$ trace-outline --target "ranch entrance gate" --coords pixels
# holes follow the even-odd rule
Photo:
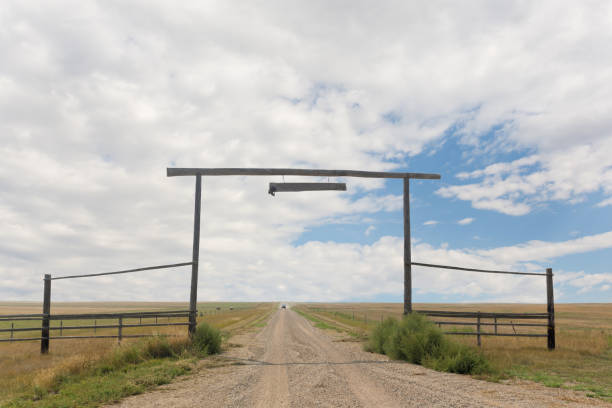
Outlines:
[[[480,337],[484,335],[505,336],[547,337],[549,350],[555,348],[554,306],[552,272],[550,268],[544,273],[535,273],[486,270],[416,262],[412,262],[411,255],[410,228],[410,179],[436,180],[441,178],[438,174],[401,172],[382,172],[347,170],[246,168],[167,168],[167,177],[188,176],[195,176],[195,198],[192,261],[168,265],[164,265],[110,272],[54,277],[46,273],[44,281],[43,313],[38,315],[0,315],[0,323],[9,321],[38,320],[42,321],[42,328],[15,328],[11,322],[11,329],[0,328],[0,332],[10,332],[10,339],[0,339],[0,341],[41,340],[41,353],[48,353],[49,339],[112,337],[122,339],[122,327],[131,327],[175,325],[187,325],[189,333],[193,334],[196,328],[197,304],[202,183],[202,176],[296,176],[319,177],[351,177],[397,179],[403,180],[404,269],[404,298],[403,313],[407,314],[412,312],[412,265],[427,267],[487,273],[546,276],[547,296],[547,313],[484,313],[452,312],[415,310],[432,317],[463,318],[475,318],[477,322],[459,322],[458,324],[477,326],[477,332],[449,332],[449,334],[466,335],[476,335],[480,346]],[[144,312],[117,314],[77,315],[50,315],[51,298],[51,280],[77,278],[128,273],[169,268],[192,265],[189,311]],[[70,336],[50,337],[50,329],[68,330],[90,328],[91,326],[50,327],[50,320],[71,319],[83,319],[87,318],[116,318],[119,324],[103,326],[107,328],[118,328],[117,336]],[[269,193],[273,195],[277,192],[316,191],[329,190],[346,190],[345,183],[270,183]],[[547,327],[547,334],[519,333],[510,334],[498,333],[498,325],[525,326]],[[547,323],[498,323],[498,319],[546,319]],[[31,338],[13,338],[13,332],[41,330],[41,337]],[[481,332],[482,325],[495,326],[495,332]],[[188,322],[170,322],[171,317],[188,317]],[[124,324],[123,318],[138,319],[138,323]],[[494,323],[481,323],[481,318],[494,319]],[[142,318],[155,318],[155,322],[142,322]],[[158,322],[159,317],[168,319],[166,323]],[[435,322],[440,325],[451,324],[447,321]],[[142,337],[138,335],[124,337]]]

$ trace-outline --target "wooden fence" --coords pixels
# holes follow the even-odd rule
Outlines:
[[[440,327],[445,326],[474,326],[476,331],[444,331],[445,334],[452,335],[472,335],[477,337],[477,345],[481,346],[481,336],[535,337],[549,337],[551,333],[547,333],[517,332],[517,327],[520,331],[524,328],[548,328],[549,326],[547,321],[549,317],[548,313],[501,313],[479,312],[459,312],[445,311],[423,310],[415,310],[416,313],[424,314],[429,317],[442,318],[446,320],[434,320],[432,321]],[[523,320],[545,320],[545,322],[528,323],[524,323]],[[447,320],[450,319],[474,319],[474,321],[465,321]],[[502,329],[512,329],[511,333]],[[552,343],[550,337],[548,343]],[[489,328],[489,330],[484,330],[484,328]]]
[[[197,310],[195,305],[190,304],[190,310],[147,312],[108,313],[86,314],[51,314],[51,281],[56,280],[93,277],[171,268],[186,266],[193,266],[193,262],[185,262],[181,263],[153,266],[118,271],[53,277],[49,274],[44,274],[43,299],[42,314],[30,314],[0,315],[0,333],[8,333],[10,338],[0,338],[0,342],[41,340],[41,354],[48,353],[50,340],[63,339],[110,338],[117,338],[120,342],[123,338],[136,337],[149,337],[153,334],[124,334],[123,329],[139,327],[176,326],[188,326],[190,334],[194,331],[195,327]],[[63,330],[83,330],[89,329],[94,331],[94,335],[87,335],[63,336]],[[40,327],[15,327],[15,323],[24,321],[41,321]],[[79,320],[93,321],[93,324],[64,326],[64,320],[70,321]],[[15,333],[32,332],[41,330],[40,337],[15,337]],[[97,335],[97,329],[117,329],[117,333],[108,335]],[[117,320],[112,324],[97,324],[97,320]],[[188,322],[170,321],[177,318],[187,318]],[[60,321],[59,326],[51,326],[51,321]],[[51,336],[51,331],[59,331],[60,336]],[[2,328],[9,322],[11,323],[11,327]],[[165,317],[166,322],[162,322]],[[138,323],[133,322],[137,319]]]
[[[413,309],[412,312],[426,315],[447,334],[453,335],[476,336],[478,345],[481,346],[481,336],[522,337],[547,338],[548,349],[552,350],[556,347],[555,334],[554,303],[552,269],[546,269],[546,273],[487,270],[460,267],[412,262],[413,265],[435,268],[459,270],[473,272],[535,276],[544,276],[546,280],[547,308],[546,312],[536,313],[480,312],[463,311],[419,310]],[[381,311],[375,312],[369,311],[370,315],[368,320],[368,312],[347,309],[343,310],[332,310],[314,307],[312,311],[333,313],[337,317],[355,321],[363,321],[366,325],[384,321],[385,313],[393,315],[387,311]],[[463,327],[465,330],[455,330],[456,327]],[[545,332],[537,331],[546,328]],[[467,329],[471,326],[475,329]]]
[[[505,336],[528,337],[547,337],[547,346],[549,350],[554,350],[556,346],[555,333],[554,304],[553,275],[551,268],[547,268],[545,273],[489,270],[434,264],[412,262],[412,265],[434,268],[467,271],[471,272],[531,276],[544,276],[546,279],[547,313],[493,313],[471,312],[429,311],[415,311],[433,317],[473,318],[476,322],[461,322],[435,321],[439,326],[446,325],[476,326],[476,332],[458,332],[448,331],[447,334],[456,335],[476,335],[478,344],[481,345],[481,336]],[[516,333],[516,327],[547,327],[547,334],[529,333]],[[546,320],[546,323],[517,323],[505,321],[509,319],[520,320],[530,319]],[[498,327],[512,326],[514,333],[500,333]],[[494,332],[482,331],[483,326],[494,326]],[[498,319],[502,319],[506,322],[498,322]],[[488,319],[488,322],[483,322],[482,319]]]
[[[481,346],[481,336],[488,336],[517,337],[548,338],[548,345],[554,344],[554,329],[545,333],[533,331],[542,328],[549,329],[549,313],[525,313],[457,311],[423,310],[413,309],[413,313],[418,313],[428,316],[432,322],[442,329],[445,334],[453,335],[476,336],[478,346]],[[341,311],[314,307],[310,309],[315,312],[325,312],[332,313],[336,319],[341,318],[349,320],[364,322],[365,326],[383,322],[385,317],[393,316],[393,313],[382,311],[359,311],[349,310]],[[463,330],[453,330],[457,327],[467,327]],[[467,329],[470,325],[474,329]],[[465,319],[474,319],[469,322]]]
[[[0,315],[0,323],[11,323],[11,328],[0,328],[0,332],[9,338],[0,338],[0,342],[37,341],[41,341],[41,353],[48,351],[50,340],[72,339],[117,338],[119,342],[124,338],[151,337],[156,334],[124,334],[124,329],[148,327],[177,326],[189,326],[189,321],[180,321],[180,319],[188,319],[191,311],[185,310],[171,311],[141,312],[78,314],[58,314],[54,315],[34,314]],[[84,330],[93,331],[94,334],[64,335],[64,331],[71,332],[75,330]],[[41,322],[35,326],[25,327],[15,327],[15,322],[27,322]],[[25,333],[40,332],[40,336],[34,337],[16,337],[15,334]],[[86,321],[86,324],[69,324],[74,320]],[[108,333],[108,329],[116,329],[116,333]],[[97,334],[98,330],[102,330],[105,334]],[[51,325],[52,321],[59,322],[59,324]],[[60,333],[52,337],[51,332]],[[63,324],[66,320],[68,325]]]

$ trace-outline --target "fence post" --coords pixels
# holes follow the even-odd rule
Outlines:
[[[121,315],[118,319],[118,342],[120,345],[122,338],[122,321],[123,317]]]
[[[498,333],[497,318],[498,317],[494,317],[495,331],[495,335],[499,334]]]
[[[547,330],[548,338],[548,350],[554,350],[556,345],[555,342],[555,333],[554,310],[554,300],[553,283],[553,279],[552,268],[547,268],[546,271],[547,300],[548,326],[548,332]]]
[[[11,334],[10,338],[12,343],[12,341],[14,336],[14,331],[13,333],[14,327],[14,322],[11,322]]]
[[[480,336],[481,330],[481,320],[480,311],[478,311],[477,316],[477,343],[480,348],[481,344],[481,334]]]
[[[60,336],[63,336],[63,320],[61,320],[60,323]]]
[[[49,349],[49,337],[50,315],[50,308],[51,286],[51,274],[45,274],[44,277],[43,309],[43,314],[41,334],[41,354],[47,354]]]
[[[94,334],[96,333],[97,329],[97,319],[94,319]]]
[[[404,312],[403,310],[404,315],[412,313],[412,280],[411,244],[410,223],[410,204],[409,183],[410,179],[406,177],[403,180],[403,210],[404,232]]]
[[[196,177],[195,198],[194,221],[193,243],[192,262],[192,270],[190,296],[190,307],[188,333],[192,335],[195,333],[196,327],[197,297],[198,274],[199,258],[200,228],[201,196],[201,175],[197,174]]]

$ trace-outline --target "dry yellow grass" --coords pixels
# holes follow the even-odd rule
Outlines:
[[[40,341],[5,343],[0,343],[0,404],[15,395],[34,386],[45,387],[52,383],[58,376],[82,372],[118,347],[116,339],[63,339],[65,340],[51,340],[49,355],[40,355]],[[200,303],[197,308],[205,314],[197,319],[201,321],[206,321],[213,326],[228,332],[236,331],[251,325],[262,319],[275,309],[275,305],[268,303]],[[183,303],[130,302],[102,303],[58,303],[53,305],[52,313],[111,313],[158,310],[186,310],[187,305]],[[169,327],[149,327],[124,329],[124,334],[149,334],[154,333],[172,335],[171,342],[185,341],[187,334],[187,326],[171,326]],[[22,302],[6,303],[0,303],[0,315],[15,314],[31,314],[40,313],[40,304]],[[116,329],[97,329],[96,335],[116,333]],[[70,331],[70,334],[81,335],[93,334],[91,330]],[[122,346],[138,340],[126,338],[122,342]],[[39,331],[26,336],[40,336]],[[174,319],[179,322],[186,319]]]

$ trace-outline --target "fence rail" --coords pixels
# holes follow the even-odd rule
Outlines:
[[[482,273],[537,276],[545,276],[546,280],[546,287],[547,309],[547,313],[487,313],[431,311],[416,311],[432,317],[477,318],[476,324],[477,328],[477,333],[465,332],[450,332],[446,334],[476,335],[478,340],[478,345],[481,345],[481,335],[504,336],[539,337],[547,337],[547,346],[549,350],[554,350],[556,346],[555,333],[553,277],[552,268],[547,268],[545,273],[492,270],[462,267],[446,265],[424,263],[416,262],[411,262],[411,265],[440,269],[447,269]],[[497,330],[497,319],[510,319],[508,318],[521,319],[547,319],[547,324],[542,326],[547,328],[547,332],[545,335],[528,333],[524,334],[513,333],[511,334],[500,334]],[[484,325],[481,321],[482,318],[493,318],[495,321],[495,333],[484,333],[479,329]],[[441,328],[442,322],[437,322]]]
[[[415,310],[415,312],[425,314],[429,316],[442,317],[475,317],[479,314],[483,318],[507,318],[530,319],[548,319],[548,313],[527,313],[483,312],[461,312],[445,311],[423,310]]]
[[[35,341],[47,342],[50,340],[71,339],[116,338],[120,341],[124,338],[151,337],[157,334],[124,334],[122,330],[130,328],[173,326],[189,326],[189,321],[170,321],[170,319],[183,318],[189,319],[191,312],[187,310],[173,311],[132,312],[120,313],[99,313],[77,314],[64,314],[48,315],[44,314],[32,315],[0,315],[0,322],[6,322],[11,321],[11,328],[0,329],[0,333],[8,333],[11,337],[0,339],[0,342]],[[63,336],[63,330],[90,330],[95,330],[93,335],[75,335]],[[40,321],[41,325],[37,327],[14,327],[14,321]],[[88,324],[63,326],[64,320],[93,320],[95,324]],[[14,337],[15,333],[31,332],[38,331],[44,334],[38,337]],[[117,334],[101,335],[95,334],[98,329],[117,329]],[[117,324],[97,324],[97,320],[117,320]],[[45,327],[45,322],[60,321],[60,326],[50,326],[49,322]],[[124,319],[138,319],[138,323],[124,323]],[[60,332],[60,336],[51,336],[50,331]],[[166,322],[160,322],[158,318],[167,318]],[[143,319],[155,319],[155,321],[143,321]],[[163,336],[173,336],[166,334],[159,334]]]
[[[135,327],[131,325],[123,325],[123,318],[130,318],[137,317],[141,320],[139,326],[153,326],[142,324],[142,318],[161,316],[160,312],[147,312],[112,314],[107,313],[95,314],[51,315],[51,282],[55,280],[96,277],[164,269],[186,266],[191,266],[197,270],[197,259],[194,258],[191,262],[187,262],[143,267],[116,271],[52,277],[50,274],[45,274],[43,282],[43,313],[34,315],[14,315],[0,316],[0,322],[24,320],[41,320],[41,338],[32,338],[33,340],[40,339],[41,343],[41,353],[46,354],[49,349],[49,340],[55,338],[50,336],[50,330],[58,330],[50,326],[51,320],[61,320],[60,338],[68,338],[69,336],[62,336],[64,330],[84,329],[89,327],[68,326],[67,328],[63,328],[63,320],[78,319],[103,319],[118,319],[117,336],[110,336],[110,338],[117,337],[120,342],[122,337],[128,337],[123,335],[122,331],[123,327]],[[189,326],[189,332],[194,333],[196,320],[196,305],[193,295],[189,311],[176,311],[168,312],[162,316],[167,317],[169,322],[170,317],[187,317],[190,321],[184,325]],[[9,341],[14,341],[14,330],[10,330],[11,339],[1,339],[0,342]],[[99,336],[94,337],[82,336],[70,336],[71,338],[102,338]],[[14,329],[13,321],[10,329]],[[192,291],[195,289],[192,281]],[[156,326],[161,326],[156,320]],[[99,327],[95,326],[94,332]]]
[[[452,319],[463,318],[472,318],[476,321],[459,321],[445,320],[432,322],[440,327],[445,326],[475,326],[477,331],[445,331],[444,333],[450,335],[466,335],[476,336],[478,346],[481,346],[481,336],[523,337],[547,337],[550,345],[550,332],[545,333],[517,333],[515,327],[544,328],[550,328],[548,321],[549,317],[549,313],[512,313],[480,312],[465,312],[422,310],[415,310],[415,312],[431,317],[443,317]],[[513,319],[517,320],[532,319],[548,320],[546,323],[531,323],[499,322],[498,319]],[[503,333],[499,332],[499,327],[512,327],[514,333]],[[483,326],[494,328],[493,332],[487,331],[483,331]],[[483,322],[482,319],[493,319],[492,322]]]

